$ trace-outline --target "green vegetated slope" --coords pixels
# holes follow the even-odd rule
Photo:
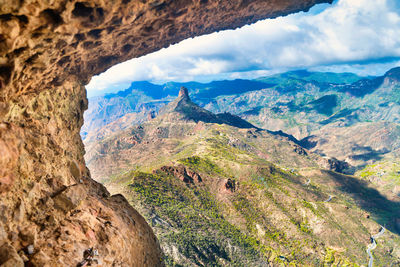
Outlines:
[[[355,175],[359,177],[363,180],[371,182],[373,184],[383,193],[389,198],[396,199],[396,197],[400,197],[400,150],[396,150],[385,156],[385,157],[370,164],[365,165],[364,167],[356,172]],[[400,225],[400,220],[398,220],[398,224]]]
[[[227,111],[235,113],[261,128],[272,130],[281,130],[301,140],[301,144],[311,151],[323,156],[334,157],[350,164],[347,173],[352,174],[379,160],[391,161],[390,151],[399,150],[400,142],[400,68],[395,68],[387,72],[384,76],[361,79],[355,75],[317,73],[301,71],[286,73],[259,79],[257,80],[269,83],[276,83],[274,87],[238,94],[220,96],[205,105],[207,109],[217,112]],[[382,186],[377,179],[375,185]],[[400,181],[400,175],[393,178]],[[344,78],[348,76],[348,81]]]
[[[366,247],[370,241],[369,237],[379,231],[379,224],[386,225],[388,230],[380,240],[377,249],[373,251],[376,266],[395,266],[400,263],[400,240],[396,220],[400,212],[399,199],[388,199],[371,187],[369,182],[324,169],[328,165],[327,160],[309,152],[282,135],[251,127],[239,118],[229,114],[215,115],[196,106],[186,94],[171,103],[154,119],[104,139],[88,147],[87,162],[93,176],[99,181],[103,181],[112,193],[122,193],[145,218],[153,228],[165,253],[165,261],[168,266],[276,266],[286,265],[297,266],[360,266],[368,262]]]

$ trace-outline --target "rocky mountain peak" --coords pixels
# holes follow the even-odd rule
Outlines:
[[[386,72],[384,76],[387,78],[389,78],[393,80],[400,81],[400,67],[395,67],[397,68],[393,68],[387,72]]]
[[[178,97],[160,110],[159,114],[157,117],[159,121],[176,121],[181,120],[188,121],[212,123],[225,124],[240,128],[258,128],[253,125],[237,116],[227,113],[215,114],[201,107],[192,101],[191,100],[188,93],[188,89],[182,86],[179,93]]]
[[[186,87],[182,86],[180,89],[179,93],[178,98],[185,98],[189,100],[190,100],[190,99],[189,95],[188,90]]]

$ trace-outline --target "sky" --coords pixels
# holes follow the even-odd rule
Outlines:
[[[274,19],[268,19],[233,30],[227,30],[189,39],[139,58],[133,59],[114,66],[98,76],[94,76],[86,87],[89,97],[127,89],[132,81],[148,81],[159,84],[171,81],[184,82],[189,81],[208,82],[213,80],[234,79],[240,78],[249,79],[297,69],[307,69],[311,71],[353,72],[363,76],[383,74],[392,67],[400,66],[400,0],[336,0],[332,5],[322,4],[315,6],[308,12],[302,12]]]

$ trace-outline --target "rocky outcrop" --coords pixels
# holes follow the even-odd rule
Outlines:
[[[345,161],[342,161],[335,158],[323,157],[322,156],[318,162],[321,167],[329,170],[341,173],[346,173],[351,166]]]
[[[385,73],[384,78],[384,83],[388,84],[392,83],[396,83],[400,82],[400,67],[395,67],[397,68],[394,68]]]
[[[180,89],[178,96],[178,98],[185,98],[189,100],[190,100],[188,90],[187,88],[182,86]]]
[[[273,17],[307,9],[316,3],[330,0],[307,0],[206,1],[202,0],[164,1],[131,1],[127,0],[107,1],[66,1],[25,1],[5,0],[0,3],[0,192],[0,264],[7,266],[21,266],[23,262],[31,266],[75,266],[85,260],[89,249],[93,248],[98,251],[97,261],[104,266],[160,266],[161,253],[153,232],[140,215],[120,196],[110,196],[104,187],[92,180],[83,160],[84,150],[79,133],[83,120],[83,112],[87,107],[84,85],[96,74],[119,62],[146,54],[188,37],[240,26],[262,18]]]
[[[186,183],[198,183],[202,182],[202,179],[199,174],[189,169],[182,165],[178,165],[180,166],[164,166],[159,169],[161,170],[157,170],[153,172],[156,173],[159,171],[161,171],[169,175],[171,175],[177,178]]]
[[[295,152],[300,155],[306,155],[304,156],[308,155],[307,151],[302,147],[297,145],[294,145],[294,152]]]
[[[231,192],[235,192],[236,190],[237,184],[236,186],[236,181],[229,178],[228,178],[225,183],[224,186],[225,184],[225,189],[230,191]]]

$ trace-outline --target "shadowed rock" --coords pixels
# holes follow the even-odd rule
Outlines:
[[[191,100],[190,99],[189,95],[188,90],[187,88],[182,86],[180,89],[178,96],[178,98],[186,98],[187,100]]]

